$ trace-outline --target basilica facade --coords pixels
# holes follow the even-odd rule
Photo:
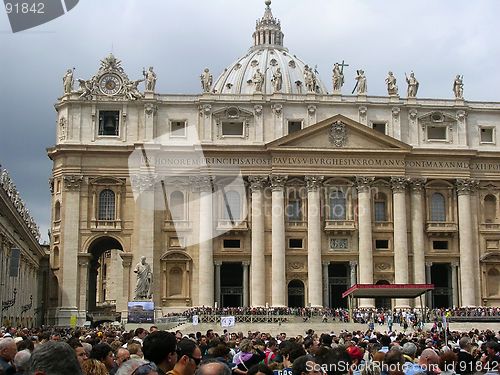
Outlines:
[[[159,314],[195,306],[347,306],[341,294],[353,284],[383,284],[432,283],[436,287],[424,302],[435,307],[500,305],[500,159],[497,130],[500,117],[500,104],[464,101],[460,75],[456,79],[453,99],[419,99],[418,80],[411,74],[406,94],[400,96],[392,73],[387,78],[388,96],[368,96],[365,73],[358,70],[356,95],[343,94],[343,64],[334,64],[332,82],[326,85],[312,68],[285,48],[281,23],[273,15],[267,0],[264,16],[257,22],[252,48],[214,80],[208,68],[201,73],[202,93],[195,95],[157,94],[154,68],[144,72],[144,93],[137,88],[141,80],[129,79],[120,60],[111,55],[102,60],[98,73],[73,90],[71,70],[65,78],[65,94],[57,101],[57,142],[47,152],[53,163],[51,264],[59,289],[51,310],[51,322],[66,324],[74,317],[82,323],[89,313],[126,316],[127,302],[136,298],[136,265],[144,255],[152,271],[150,295]],[[361,299],[358,306],[407,307],[419,303],[412,300]]]

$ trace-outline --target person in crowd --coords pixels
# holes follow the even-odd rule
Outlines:
[[[0,339],[0,369],[2,369],[5,375],[11,375],[15,374],[15,369],[11,362],[12,362],[17,352],[17,347],[15,342],[13,338],[9,336],[5,337],[4,334],[4,338]]]
[[[273,375],[273,371],[267,366],[264,364],[260,363],[260,364],[255,365],[250,368],[247,373],[247,375]]]
[[[158,374],[163,375],[172,370],[177,361],[176,342],[175,335],[171,333],[162,331],[158,331],[152,333],[145,338],[142,350],[144,354],[144,357],[147,361],[152,362],[156,365]]]
[[[426,375],[433,375],[439,373],[439,356],[434,349],[430,348],[425,348],[419,356],[418,363],[425,371]]]
[[[196,371],[195,375],[232,375],[231,369],[224,363],[216,359],[205,359],[200,365]]]
[[[485,354],[481,358],[482,367],[484,372],[492,373],[500,370],[500,357],[498,353],[500,349],[499,345],[496,341],[490,340],[485,345]]]
[[[197,368],[200,364],[202,359],[201,351],[197,344],[193,341],[189,339],[182,339],[177,345],[177,355],[178,359],[173,369],[166,374],[171,375],[194,375]]]
[[[13,362],[14,366],[16,370],[16,375],[22,375],[26,374],[28,369],[30,357],[31,357],[31,353],[29,350],[25,349],[24,350],[18,351],[15,356]]]
[[[80,340],[74,337],[67,342],[70,347],[72,347],[76,354],[79,364],[80,362],[80,366],[82,366],[84,361],[88,359],[88,355],[87,352],[80,341]]]
[[[413,375],[422,374],[425,370],[415,362],[416,358],[417,346],[412,342],[407,342],[403,345],[402,350],[403,356],[405,361],[403,366],[403,370],[405,375]]]
[[[101,342],[101,343],[95,345],[92,349],[89,358],[91,359],[95,359],[102,362],[105,366],[108,372],[113,368],[115,364],[114,359],[114,354],[112,349],[110,345],[106,343]]]
[[[234,361],[237,368],[233,370],[236,374],[245,374],[249,368],[256,364],[265,359],[265,353],[256,345],[249,339],[245,339],[240,342],[239,349],[240,347],[240,353]]]
[[[144,356],[141,345],[137,343],[133,343],[128,345],[128,349],[130,356],[131,359],[137,359],[142,360]]]
[[[88,358],[82,365],[82,370],[84,375],[108,375],[109,373],[104,363],[98,360],[93,358]]]
[[[117,371],[116,375],[158,375],[158,369],[154,363],[143,360],[136,359],[132,359],[122,364],[122,365]]]
[[[455,375],[456,373],[456,365],[458,361],[458,357],[457,354],[450,350],[449,350],[442,353],[441,354],[439,360],[439,364],[440,374],[443,375]]]
[[[469,375],[475,372],[476,369],[475,364],[475,360],[471,353],[472,349],[471,338],[468,336],[463,336],[459,341],[459,347],[460,349],[457,355],[457,369],[461,375]]]
[[[124,363],[130,359],[130,354],[129,350],[125,348],[120,347],[116,350],[115,355],[114,365],[113,367],[109,372],[110,375],[115,375],[120,366]]]
[[[49,341],[38,346],[33,352],[30,359],[28,375],[83,375],[82,370],[73,349],[66,343],[58,341]]]

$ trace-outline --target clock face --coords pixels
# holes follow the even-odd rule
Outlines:
[[[101,78],[99,82],[99,86],[102,93],[109,96],[117,94],[121,89],[122,87],[122,82],[120,78],[116,75],[114,74],[106,74],[101,77]]]

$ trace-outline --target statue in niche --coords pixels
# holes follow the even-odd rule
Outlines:
[[[213,77],[208,68],[205,68],[203,73],[202,73],[200,77],[201,79],[201,83],[203,91],[203,92],[207,93],[211,91],[211,89],[213,81]]]
[[[257,69],[254,75],[252,80],[255,86],[255,92],[262,92],[263,85],[264,81],[264,74],[259,70],[261,69]]]
[[[73,90],[73,85],[74,81],[73,76],[73,70],[75,69],[68,69],[63,79],[64,94],[71,94],[71,93]]]
[[[151,291],[152,277],[152,272],[151,267],[146,261],[146,257],[142,256],[140,262],[136,266],[133,272],[137,274],[137,279],[135,293],[135,300],[150,299],[152,295]]]
[[[463,89],[464,85],[463,82],[463,76],[457,75],[454,81],[453,87],[453,91],[456,99],[463,99]]]
[[[411,72],[409,78],[405,73],[407,84],[408,84],[407,93],[408,98],[415,98],[417,95],[419,84],[418,80],[415,77],[414,72]]]
[[[389,70],[388,75],[385,81],[387,85],[387,87],[388,95],[393,96],[397,96],[398,94],[397,80],[392,71],[390,71]]]
[[[282,88],[283,77],[280,68],[277,68],[276,72],[273,75],[272,81],[274,92],[280,92]]]
[[[153,70],[153,67],[149,67],[148,71],[143,70],[143,74],[145,78],[145,91],[154,92],[157,78],[156,74]]]

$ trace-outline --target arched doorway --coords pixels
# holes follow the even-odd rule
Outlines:
[[[243,266],[241,262],[233,263],[227,262],[223,262],[220,269],[221,291],[221,301],[222,307],[239,307],[243,306]]]
[[[342,298],[342,295],[348,288],[350,280],[349,279],[349,267],[348,263],[343,263],[332,262],[328,266],[329,292],[330,307],[335,308],[347,308],[347,298]]]
[[[108,310],[112,309],[116,309],[116,301],[122,291],[123,270],[120,256],[120,252],[123,251],[123,247],[117,239],[107,236],[96,238],[88,248],[88,252],[92,255],[88,268],[88,278],[87,311],[92,312],[104,309]]]
[[[391,299],[386,297],[376,297],[375,300],[375,307],[377,308],[386,309],[390,309],[392,308]],[[386,280],[378,280],[375,285],[390,285],[390,282]]]
[[[301,280],[295,279],[289,282],[288,287],[288,307],[305,307],[305,291],[304,284]]]

